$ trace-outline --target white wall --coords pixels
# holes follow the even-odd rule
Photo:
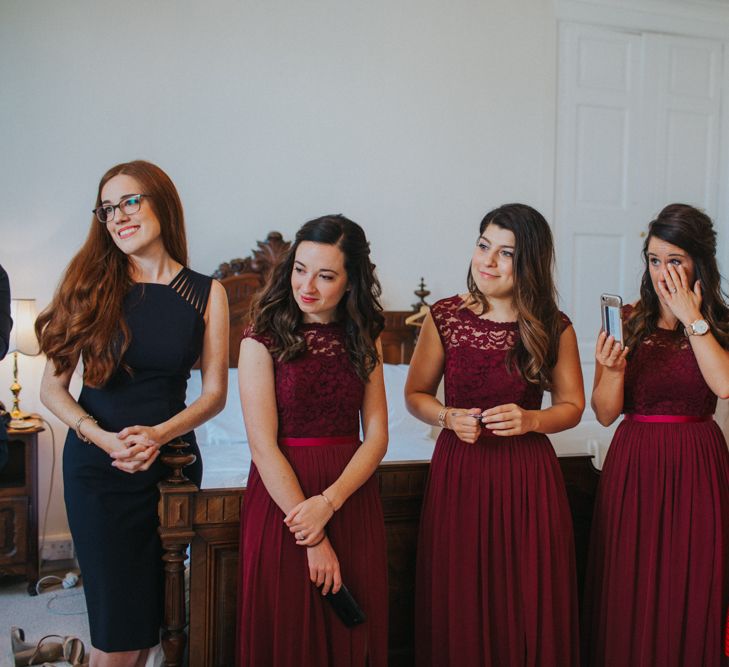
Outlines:
[[[273,228],[289,236],[308,218],[340,211],[360,222],[368,232],[388,308],[407,308],[421,274],[437,299],[462,289],[467,261],[481,216],[491,207],[514,199],[531,203],[550,216],[553,204],[556,32],[551,0],[370,0],[339,2],[334,0],[223,0],[208,3],[183,0],[108,2],[96,0],[3,0],[0,4],[0,231],[0,261],[9,272],[14,296],[35,297],[41,307],[48,303],[60,274],[87,232],[98,179],[110,165],[141,157],[162,165],[178,186],[186,209],[192,267],[210,273],[221,261],[244,255]],[[47,413],[37,401],[42,359],[21,359],[23,408]],[[66,532],[59,464],[48,529],[49,535]],[[50,468],[50,439],[42,435],[41,506],[45,504]],[[10,359],[0,363],[0,399],[9,400]],[[64,430],[56,428],[59,457]]]

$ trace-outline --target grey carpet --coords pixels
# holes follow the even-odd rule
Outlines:
[[[80,584],[74,588],[66,590],[59,585],[43,585],[41,595],[33,597],[28,595],[26,582],[15,578],[0,578],[0,667],[10,667],[14,666],[10,640],[10,627],[17,626],[24,628],[27,642],[35,642],[47,634],[72,635],[80,637],[88,649],[90,645],[85,603],[82,589]],[[64,662],[53,663],[59,667],[68,664]],[[61,576],[65,573],[53,573]]]

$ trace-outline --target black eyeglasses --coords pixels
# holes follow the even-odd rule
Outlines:
[[[125,215],[132,215],[140,210],[142,197],[149,197],[143,194],[125,195],[117,205],[107,204],[102,205],[92,210],[99,222],[105,224],[115,219],[116,209],[120,209]]]

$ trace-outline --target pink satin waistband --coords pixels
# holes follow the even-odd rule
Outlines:
[[[626,421],[631,421],[653,423],[694,423],[712,421],[713,415],[697,416],[675,415],[651,415],[631,414],[629,413],[624,416]]]
[[[340,445],[359,444],[359,436],[331,436],[329,437],[287,437],[279,438],[278,442],[280,446],[300,447],[323,446],[333,446]]]

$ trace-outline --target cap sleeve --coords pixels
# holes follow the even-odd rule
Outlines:
[[[430,307],[430,313],[442,343],[445,346],[446,341],[450,339],[452,332],[454,321],[454,314],[457,310],[461,301],[460,296],[455,296],[439,300]]]
[[[241,340],[248,338],[252,339],[264,345],[269,351],[273,345],[273,339],[269,335],[256,332],[252,324],[248,324],[244,329],[241,336]]]

